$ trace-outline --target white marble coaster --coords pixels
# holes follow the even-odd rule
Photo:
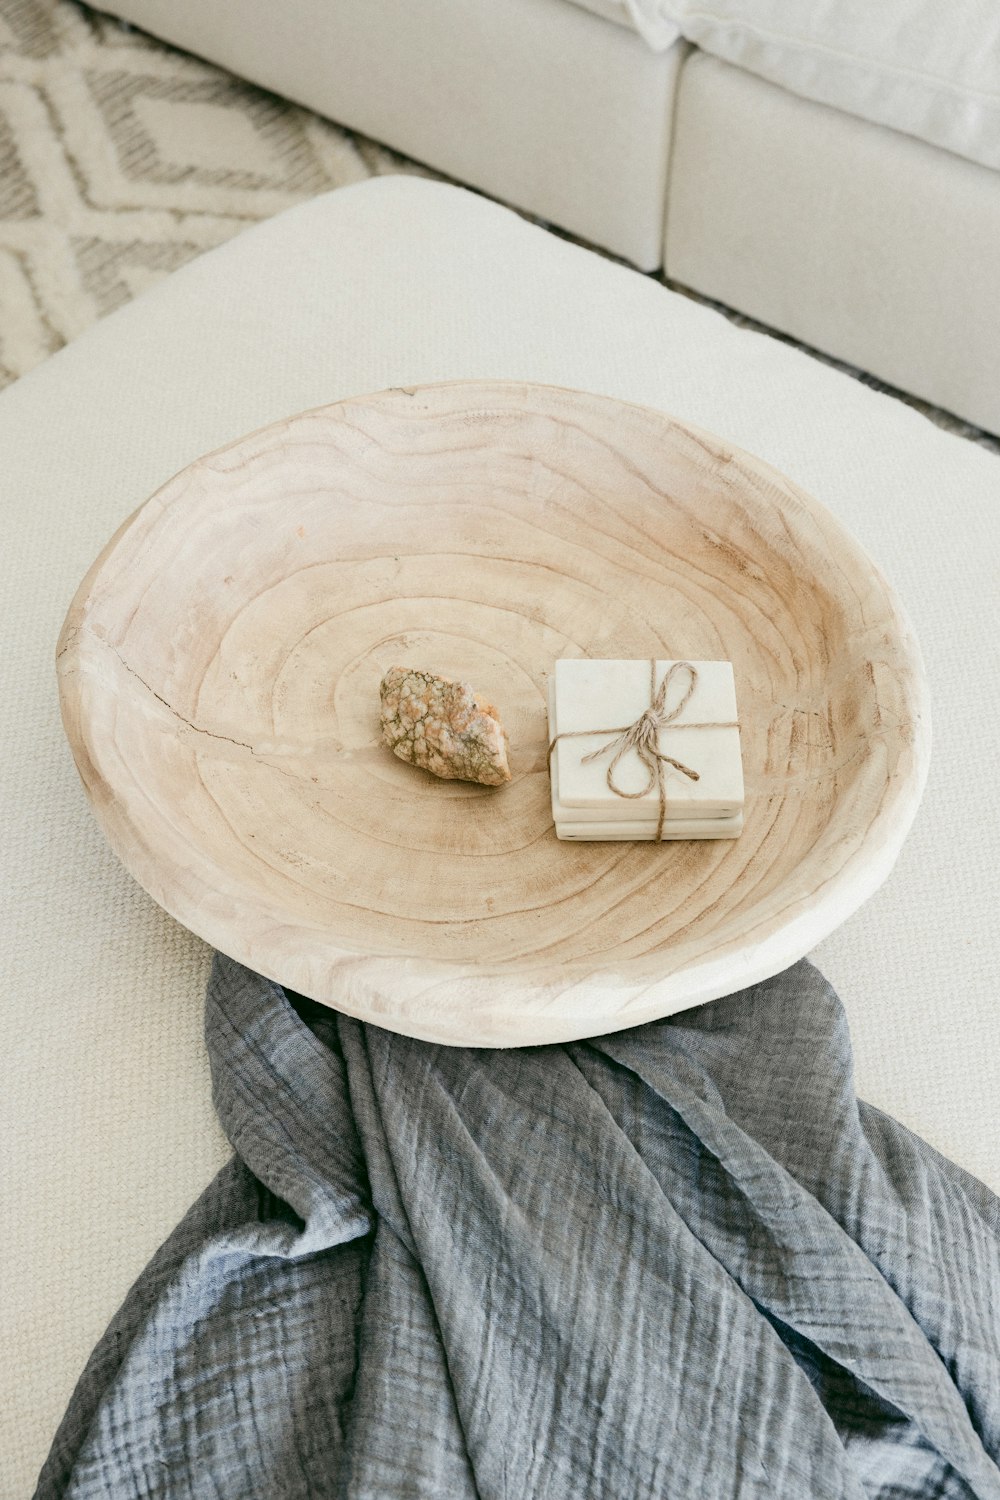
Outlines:
[[[684,730],[667,724],[659,733],[658,748],[700,772],[697,783],[666,765],[667,820],[736,817],[742,810],[744,792],[738,728],[715,727],[737,720],[735,688],[730,662],[692,662],[698,673],[696,689],[678,719],[678,724],[712,722],[713,728]],[[559,659],[549,683],[549,739],[567,731],[586,731],[598,724],[612,730],[634,722],[650,704],[650,669],[648,661]],[[583,756],[610,743],[614,734],[596,732],[558,741],[551,759],[553,821],[632,823],[659,820],[659,799],[655,788],[639,798],[616,796],[606,782],[611,753],[586,763]],[[626,791],[640,791],[649,774],[636,753],[630,751],[615,768],[615,782]],[[682,698],[690,677],[681,669],[672,681],[665,706],[668,712]],[[657,661],[656,685],[674,663]]]
[[[558,822],[554,827],[559,840],[584,841],[652,841],[656,836],[656,820],[642,823],[592,823]],[[734,839],[741,834],[744,824],[743,813],[730,818],[665,820],[660,841]]]

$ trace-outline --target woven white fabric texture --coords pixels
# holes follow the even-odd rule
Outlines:
[[[137,889],[105,846],[84,799],[59,722],[52,654],[62,617],[81,576],[115,528],[161,482],[198,455],[292,411],[391,385],[479,376],[551,381],[652,404],[725,435],[785,471],[834,510],[886,568],[910,609],[924,648],[934,694],[936,750],[924,805],[895,873],[879,895],[815,955],[843,998],[851,1021],[861,1092],[975,1173],[1000,1188],[1000,1052],[995,1043],[998,880],[996,756],[1000,667],[1000,466],[993,455],[937,429],[912,410],[772,339],[748,332],[644,277],[563,242],[480,197],[444,185],[403,177],[378,179],[313,200],[226,243],[100,323],[0,396],[4,712],[2,717],[4,1057],[2,1190],[8,1210],[3,1249],[0,1494],[26,1495],[83,1363],[132,1279],[228,1153],[211,1108],[200,1022],[209,954]]]

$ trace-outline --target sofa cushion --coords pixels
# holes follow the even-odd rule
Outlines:
[[[676,114],[665,237],[665,268],[671,280],[744,312],[766,324],[993,432],[1000,433],[1000,178],[991,170],[900,133],[798,96],[698,51],[683,67]]]
[[[912,135],[1000,171],[1000,11],[992,0],[956,0],[944,7],[935,0],[843,0],[821,5],[803,5],[797,0],[719,0],[708,10],[692,0],[627,0],[634,25],[653,48],[666,47],[678,32],[702,49],[803,96]]]
[[[5,1155],[5,1230],[0,1248],[0,1495],[26,1497],[79,1371],[129,1284],[229,1152],[212,1112],[201,1021],[209,952],[150,900],[113,857],[93,820],[60,727],[53,658],[60,622],[78,581],[112,532],[161,483],[200,454],[297,410],[388,386],[475,376],[551,381],[661,407],[759,453],[831,507],[891,573],[916,622],[935,698],[937,746],[923,807],[890,882],[815,955],[841,993],[851,1024],[860,1092],[1000,1188],[1000,1050],[996,1045],[997,778],[1000,612],[994,565],[1000,543],[1000,465],[993,455],[933,427],[915,411],[773,339],[746,331],[649,279],[576,247],[465,191],[408,177],[386,177],[322,196],[264,223],[192,263],[99,324],[0,396],[0,568],[6,690],[0,728],[5,804],[1,1132]]]
[[[664,50],[680,37],[680,28],[666,13],[664,7],[648,4],[646,0],[571,0],[575,4],[597,15],[638,32],[655,51]]]

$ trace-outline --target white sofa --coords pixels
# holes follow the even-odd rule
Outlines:
[[[795,0],[718,0],[710,13],[685,0],[264,0],[207,5],[201,0],[112,0],[102,8],[581,237],[723,303],[991,431],[1000,431],[1000,29],[991,0],[956,0],[946,8],[927,0],[843,0],[836,6],[804,7]]]

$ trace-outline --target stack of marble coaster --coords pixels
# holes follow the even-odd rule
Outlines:
[[[559,659],[549,682],[549,724],[552,815],[558,838],[569,840],[654,840],[705,839],[735,838],[742,832],[744,789],[733,667],[727,662],[657,660]],[[637,744],[622,738],[651,709]],[[652,748],[684,768],[661,761],[663,802]]]

